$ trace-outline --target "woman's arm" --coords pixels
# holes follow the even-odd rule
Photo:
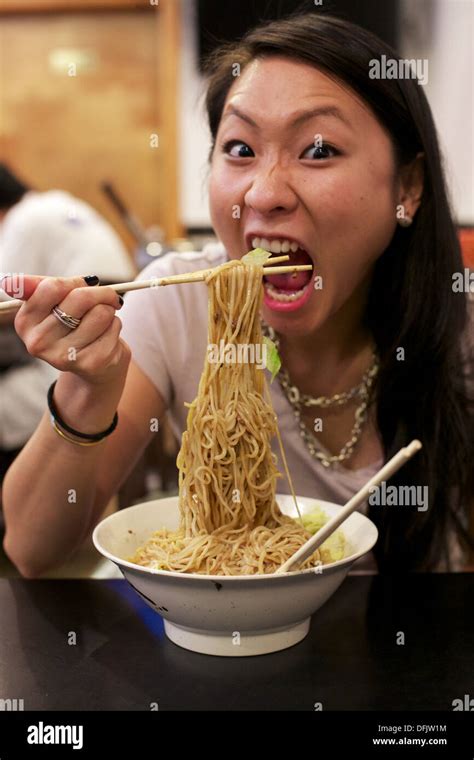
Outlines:
[[[120,337],[122,324],[116,313],[124,302],[110,287],[95,287],[94,278],[52,278],[24,275],[22,281],[23,303],[15,318],[15,328],[30,354],[48,363],[61,372],[54,391],[54,401],[61,417],[68,426],[83,433],[95,434],[108,428],[118,407],[120,422],[111,436],[96,446],[84,447],[63,439],[53,430],[46,413],[30,440],[5,476],[2,495],[6,525],[5,550],[22,573],[29,577],[38,575],[67,558],[81,543],[92,524],[129,471],[151,436],[149,419],[162,413],[164,404],[149,380],[132,364],[129,375],[130,349]],[[51,312],[55,305],[79,320],[79,325],[73,330],[57,320]],[[13,286],[7,279],[1,284],[9,295]]]
[[[63,562],[76,550],[99,519],[108,502],[131,471],[153,434],[150,430],[150,420],[163,414],[165,405],[160,395],[148,378],[132,363],[124,379],[98,387],[81,387],[77,377],[69,373],[61,373],[55,391],[55,401],[62,414],[67,408],[67,423],[76,428],[92,432],[109,426],[118,406],[119,423],[113,434],[100,445],[88,447],[77,446],[60,438],[52,428],[48,413],[44,416],[33,436],[9,469],[4,481],[3,496],[6,530],[4,550],[25,577],[35,577]]]

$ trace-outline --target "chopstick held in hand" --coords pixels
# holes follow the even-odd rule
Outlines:
[[[176,284],[184,284],[204,281],[209,274],[213,272],[213,268],[166,277],[156,278],[148,280],[136,280],[128,282],[109,285],[107,287],[111,288],[120,294],[136,290],[144,289]],[[275,267],[267,264],[273,264],[288,260],[289,256],[284,255],[270,259],[265,263],[268,265],[263,267],[263,274],[280,274],[301,271],[307,271],[312,269],[312,265],[295,265]],[[24,301],[20,299],[11,299],[11,300],[0,303],[0,312],[12,312],[18,310]]]

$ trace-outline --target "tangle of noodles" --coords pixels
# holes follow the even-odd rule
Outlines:
[[[272,573],[312,535],[302,525],[281,513],[275,498],[277,478],[281,477],[271,447],[271,439],[277,432],[276,415],[264,395],[269,399],[264,373],[253,361],[210,361],[208,352],[196,399],[188,407],[187,427],[178,456],[180,526],[177,531],[159,530],[129,560],[135,563],[158,569],[190,573],[228,575]],[[217,267],[207,279],[209,290],[208,345],[238,347],[263,345],[259,314],[262,298],[262,266],[233,260]],[[310,567],[332,559],[327,552],[317,550],[301,567]]]

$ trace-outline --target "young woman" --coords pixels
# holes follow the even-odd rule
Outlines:
[[[263,321],[278,341],[284,369],[271,392],[297,493],[342,502],[397,450],[415,436],[422,440],[424,448],[389,484],[415,486],[428,498],[399,505],[370,505],[369,513],[381,532],[374,554],[382,571],[461,567],[473,497],[473,416],[467,374],[470,360],[467,296],[452,290],[452,275],[463,268],[446,192],[434,124],[422,87],[413,79],[372,79],[371,61],[397,54],[369,32],[330,16],[307,15],[264,25],[250,32],[241,43],[222,49],[211,62],[207,106],[212,139],[210,162],[210,203],[213,225],[220,242],[199,255],[171,254],[148,267],[141,276],[146,278],[218,265],[257,246],[285,252],[295,261],[311,261],[315,270],[307,277],[274,277],[265,283]],[[195,397],[206,350],[207,290],[204,283],[129,293],[120,320],[114,313],[120,306],[117,295],[108,288],[86,287],[83,279],[25,278],[25,301],[16,318],[16,328],[30,352],[62,370],[52,400],[63,423],[76,433],[52,427],[49,412],[9,471],[4,484],[7,553],[25,576],[34,576],[65,559],[83,541],[153,435],[153,421],[168,409],[177,434],[185,428],[185,402]],[[118,426],[100,444],[87,446],[77,433],[89,435],[107,432],[118,408]],[[56,305],[81,323],[72,330],[51,313]],[[73,488],[76,502],[67,499]]]

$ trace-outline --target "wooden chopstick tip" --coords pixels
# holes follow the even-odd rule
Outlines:
[[[404,452],[408,458],[412,456],[424,447],[419,439],[414,439],[405,447]]]

